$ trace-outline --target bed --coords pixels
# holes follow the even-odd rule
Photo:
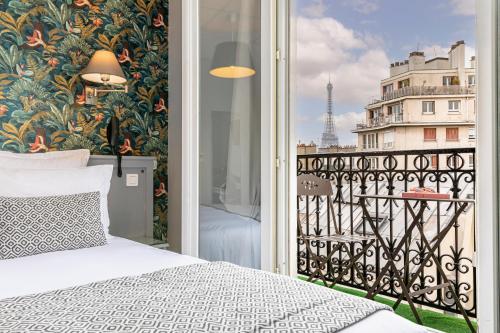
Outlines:
[[[251,218],[231,213],[224,210],[207,206],[201,206],[199,214],[200,218],[200,236],[199,249],[200,257],[209,261],[225,261],[242,266],[252,268],[260,268],[261,255],[260,250],[260,222]]]
[[[80,313],[74,318],[63,316],[64,320],[44,308],[44,304],[54,307],[54,300],[63,302],[65,310],[69,307],[68,303],[73,299],[64,298],[64,292],[78,286],[85,286],[85,290],[97,287],[93,283],[101,281],[119,281],[124,277],[139,276],[150,273],[190,267],[195,272],[210,264],[200,259],[181,255],[158,249],[117,237],[112,237],[105,246],[75,250],[46,253],[32,256],[0,261],[0,308],[4,308],[0,315],[0,332],[40,332],[47,327],[59,326],[61,328],[80,327],[79,331],[93,331],[84,324],[94,320]],[[174,295],[176,299],[171,308],[164,308],[162,313],[154,312],[152,318],[164,317],[161,321],[164,328],[153,329],[152,332],[183,331],[188,332],[192,331],[205,332],[211,316],[222,318],[235,315],[231,311],[225,314],[223,304],[214,301],[213,308],[207,304],[203,293],[197,293],[198,303],[192,298],[190,303]],[[378,332],[382,333],[399,332],[414,333],[427,332],[422,328],[393,314],[389,309],[381,308],[369,308],[374,311],[365,318],[342,331],[347,333]],[[127,327],[132,331],[139,329],[133,325],[145,325],[135,317],[130,321],[125,320],[125,312],[134,313],[125,306],[117,311],[111,311],[109,307],[117,307],[111,302],[100,309],[101,317],[93,311],[95,317],[94,327],[99,327],[98,331],[109,329],[113,331],[125,332]],[[189,303],[184,306],[200,310],[201,315],[191,328],[182,312],[176,318],[174,314],[179,301]],[[345,296],[319,286],[285,277],[279,277],[293,282],[295,287],[301,288],[308,287],[318,291],[323,295]],[[188,276],[182,275],[184,289],[201,290],[206,289]],[[308,332],[321,332],[321,325],[315,321],[313,328],[307,329],[303,322],[296,330]],[[240,331],[234,317],[224,323],[226,331]],[[320,312],[305,318],[327,318],[329,314]],[[244,269],[240,274],[252,276],[256,270]],[[218,290],[219,295],[231,295],[231,289]],[[353,305],[368,301],[349,297]],[[302,311],[321,310],[320,304],[315,304],[312,309],[303,308]],[[178,327],[172,328],[165,321],[172,323],[177,320],[180,322]],[[252,321],[251,315],[252,311],[250,310],[242,321]],[[276,327],[263,327],[260,331],[274,331]],[[51,293],[55,290],[61,295],[57,300]],[[274,278],[275,274],[263,273]],[[75,310],[80,304],[72,304]],[[243,298],[236,303],[244,304]],[[213,271],[207,274],[222,274]],[[292,294],[297,291],[289,290],[288,293]],[[174,276],[180,272],[173,271]],[[107,297],[113,299],[112,293]],[[226,300],[230,306],[232,301]],[[254,292],[260,292],[259,287]],[[25,304],[31,304],[31,309]],[[213,324],[212,328],[219,327]]]
[[[107,197],[113,166],[86,167],[86,161],[77,153],[74,158],[56,161],[39,161],[45,166],[27,171],[18,167],[33,164],[17,161],[12,170],[0,169],[0,291],[0,332],[214,332],[306,332],[389,333],[393,332],[424,333],[424,329],[397,316],[385,305],[345,294],[294,278],[239,266],[226,262],[211,262],[170,252],[109,235],[109,216],[107,210]],[[0,165],[4,166],[13,159],[8,155],[2,162],[0,153]],[[210,229],[217,230],[217,224],[213,223]]]

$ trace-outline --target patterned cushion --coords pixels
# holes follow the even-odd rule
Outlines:
[[[95,192],[77,194],[42,197],[0,197],[0,260],[32,255],[49,252],[100,246],[107,244],[100,217],[100,192]]]

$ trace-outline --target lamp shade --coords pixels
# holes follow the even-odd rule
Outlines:
[[[99,50],[94,53],[87,66],[81,73],[81,77],[85,80],[96,83],[105,84],[112,84],[116,85],[125,84],[127,80],[123,71],[114,53],[106,50]]]
[[[214,56],[211,69],[210,74],[216,77],[225,78],[243,78],[252,76],[257,73],[253,67],[249,46],[245,43],[230,41],[232,42],[224,42],[217,45]]]

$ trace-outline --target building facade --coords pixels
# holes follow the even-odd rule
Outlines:
[[[352,131],[358,135],[358,151],[403,150],[410,150],[444,148],[474,147],[476,135],[475,130],[476,109],[475,86],[475,57],[470,58],[470,64],[465,64],[465,44],[462,40],[451,46],[448,58],[434,58],[427,61],[423,52],[412,52],[407,60],[391,64],[390,77],[381,81],[380,90],[381,98],[372,102],[366,106],[366,116],[365,121]]]

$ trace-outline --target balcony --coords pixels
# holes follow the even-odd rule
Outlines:
[[[392,124],[399,124],[404,122],[403,118],[403,114],[391,114],[393,115],[384,116],[380,116],[375,118],[369,119],[367,123],[358,123],[356,126],[356,130],[360,130],[380,127],[385,126]]]
[[[475,148],[456,149],[357,153],[343,153],[298,155],[297,175],[310,173],[330,180],[334,190],[333,211],[339,225],[351,234],[367,234],[371,233],[364,214],[355,195],[361,194],[397,196],[415,186],[432,188],[441,193],[450,193],[451,197],[458,199],[474,199],[475,181]],[[406,283],[416,278],[409,288],[416,293],[412,298],[414,303],[451,313],[460,313],[461,305],[469,317],[476,317],[476,270],[474,262],[475,246],[475,208],[471,207],[460,215],[458,220],[450,222],[452,213],[457,209],[456,204],[437,202],[427,208],[421,219],[426,235],[432,236],[440,233],[447,224],[452,226],[445,240],[436,250],[437,257],[461,302],[457,305],[444,290],[434,290],[424,293],[417,293],[426,287],[435,287],[442,283],[437,272],[436,262],[432,261],[422,265],[422,260],[428,253],[422,245],[422,241],[417,234],[413,235],[394,259],[399,270],[405,260],[410,260],[410,270],[402,272]],[[380,276],[384,283],[381,294],[398,300],[403,291],[391,272],[380,275],[381,269],[388,261],[377,241],[357,262],[359,273],[352,269],[342,276],[339,283],[348,287],[362,289],[361,276],[370,284]],[[392,199],[373,199],[368,202],[370,215],[389,246],[394,246],[407,230],[410,214],[407,207]],[[311,235],[322,235],[327,233],[326,227],[332,218],[327,202],[323,198],[297,198],[298,215],[304,230]],[[304,242],[297,240],[297,269],[299,274],[309,276],[315,268]],[[331,259],[324,271],[328,281],[335,281],[346,265],[346,254],[341,252]],[[319,241],[313,244],[313,251],[320,255],[325,254],[332,245]],[[360,250],[361,244],[353,245],[353,253]]]
[[[404,97],[417,96],[428,96],[451,95],[475,95],[475,87],[473,86],[468,87],[458,86],[413,86],[411,87],[407,87],[392,91],[384,94],[382,98],[373,101],[367,106],[369,107],[372,105],[381,103]]]

